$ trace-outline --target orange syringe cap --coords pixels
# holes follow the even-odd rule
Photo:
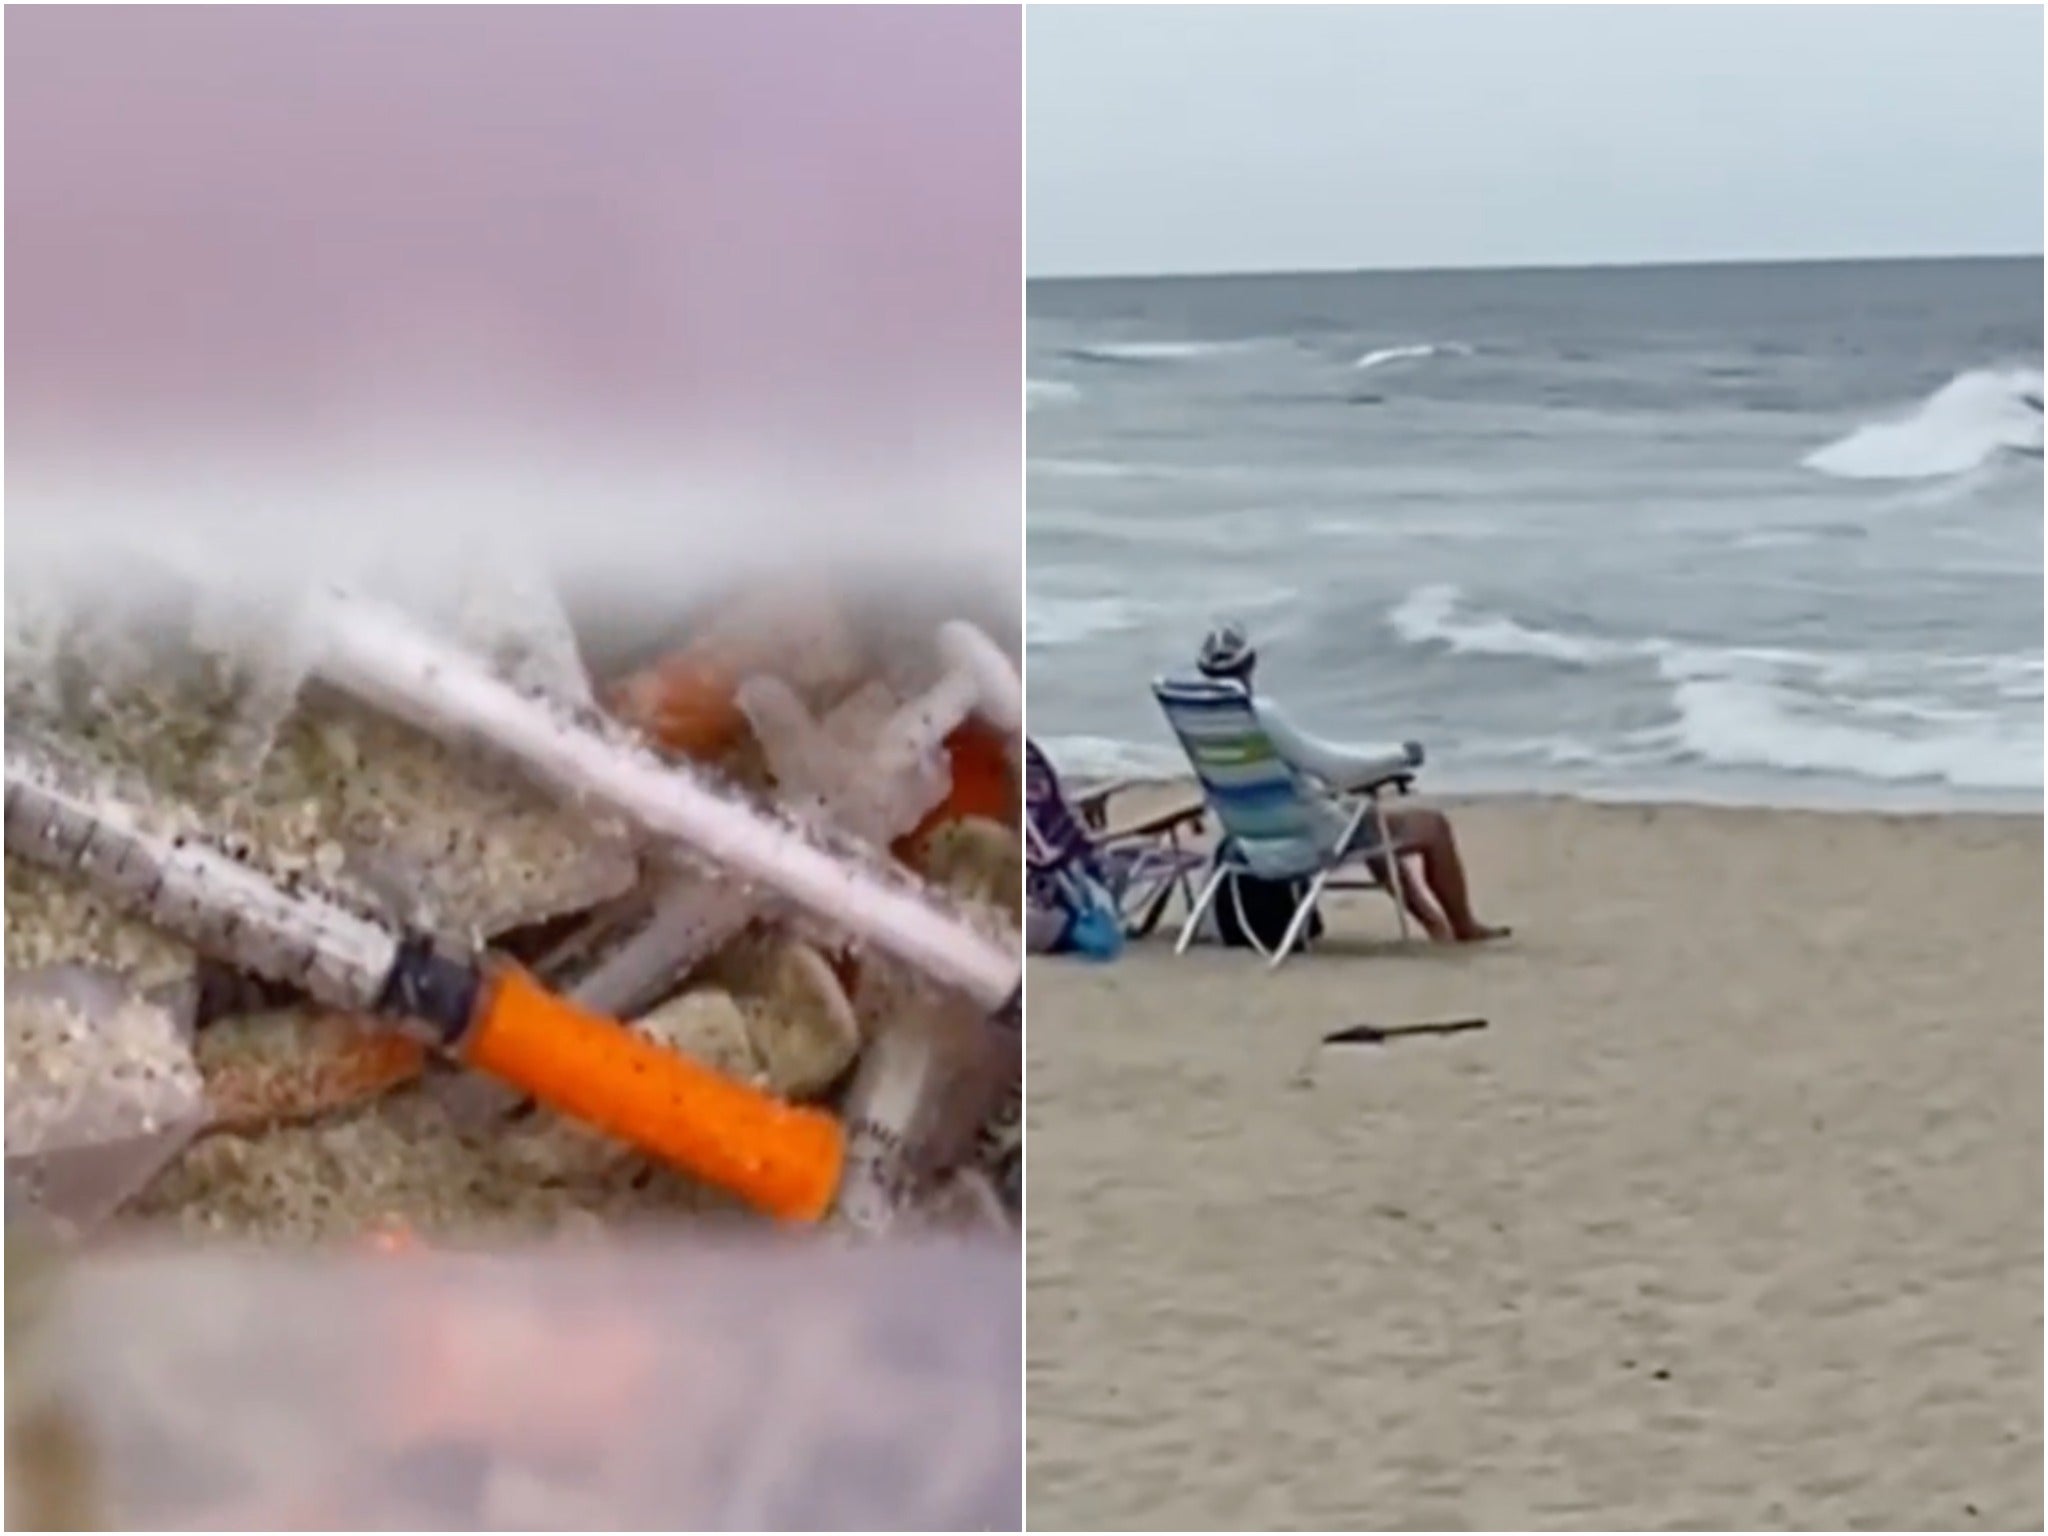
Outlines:
[[[796,1106],[639,1036],[614,1020],[586,1012],[510,964],[491,966],[473,1024],[461,1043],[462,1060],[589,1126],[621,1139],[699,1178],[733,1192],[761,1211],[796,1223],[816,1221],[829,1211],[840,1182],[845,1156],[843,1129],[833,1116],[818,1110]]]

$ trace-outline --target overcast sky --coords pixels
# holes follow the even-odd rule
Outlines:
[[[1033,275],[1635,262],[1828,256],[2041,252],[2043,223],[2043,21],[2038,5],[1915,7],[1427,7],[1032,8],[1027,17],[1028,268]]]

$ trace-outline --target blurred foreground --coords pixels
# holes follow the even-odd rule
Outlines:
[[[771,1240],[718,1244],[648,1237],[622,1243],[475,1254],[413,1253],[310,1259],[238,1251],[110,1253],[66,1273],[9,1243],[7,1319],[9,1528],[270,1529],[1018,1529],[1022,1514],[1021,1310],[1014,1243],[788,1248]]]

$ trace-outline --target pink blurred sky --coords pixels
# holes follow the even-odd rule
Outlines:
[[[934,405],[989,421],[1021,421],[1021,17],[1015,8],[201,7],[12,7],[5,16],[8,426],[16,447],[32,448],[39,430],[99,433],[196,414],[298,433],[368,403],[493,412],[507,401],[663,431],[914,431]]]

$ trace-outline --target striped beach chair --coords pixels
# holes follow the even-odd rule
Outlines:
[[[1409,932],[1398,847],[1391,838],[1380,799],[1385,790],[1405,791],[1413,779],[1414,760],[1389,759],[1382,774],[1339,791],[1312,780],[1282,757],[1260,722],[1250,694],[1240,682],[1207,679],[1155,680],[1153,692],[1182,747],[1224,834],[1212,871],[1180,933],[1175,952],[1183,952],[1231,877],[1241,874],[1272,882],[1308,882],[1281,941],[1267,960],[1276,969],[1297,946],[1325,891],[1333,889],[1383,889],[1393,900],[1404,941]],[[1335,879],[1342,867],[1383,857],[1387,878]]]

